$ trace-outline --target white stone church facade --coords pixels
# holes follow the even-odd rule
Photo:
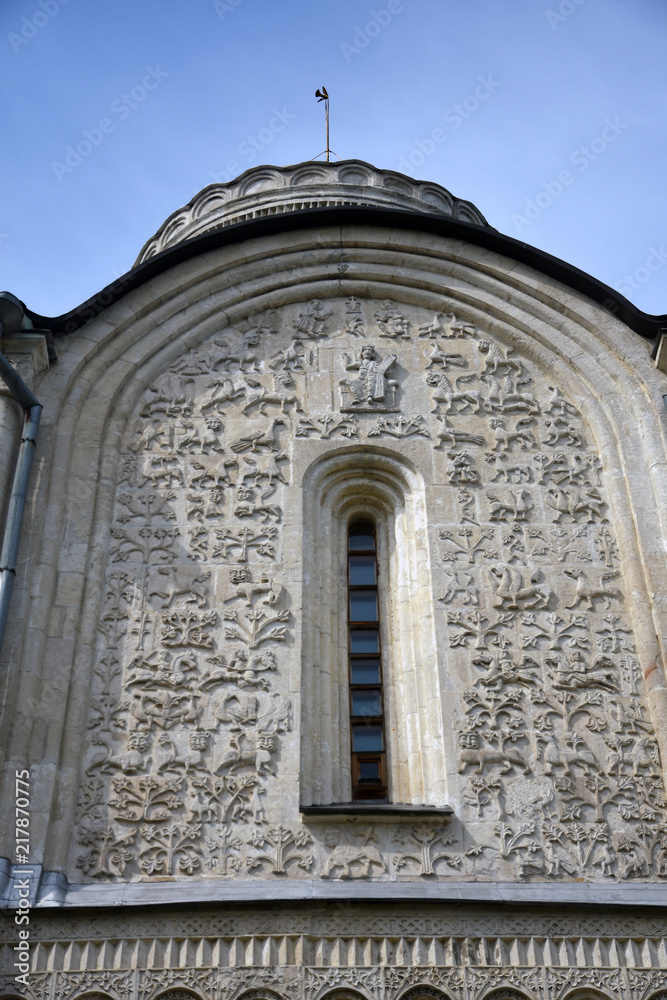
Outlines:
[[[561,1000],[667,999],[667,693],[666,689],[667,383],[660,366],[660,318],[644,315],[591,277],[491,229],[475,207],[438,187],[356,161],[253,168],[231,184],[210,186],[164,224],[127,275],[69,315],[51,320],[26,311],[0,344],[43,407],[2,662],[0,891],[4,898],[2,996],[41,1000]],[[22,415],[6,392],[0,398],[4,479],[0,511],[7,509]],[[29,902],[29,975],[17,983],[18,911]],[[29,799],[29,857],[17,852],[16,796]]]

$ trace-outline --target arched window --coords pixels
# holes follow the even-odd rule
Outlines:
[[[176,987],[157,994],[154,998],[154,1000],[202,1000],[201,995],[187,988]]]
[[[332,451],[314,461],[304,476],[302,490],[304,501],[304,590],[301,687],[302,737],[301,803],[306,806],[348,803],[373,798],[393,803],[445,806],[447,799],[441,702],[432,695],[439,687],[424,482],[409,460],[384,448],[359,446]],[[375,585],[349,582],[348,559],[359,556],[367,557],[355,572],[369,573],[373,556],[377,583],[378,620],[350,620],[350,600],[353,593],[370,595]],[[371,730],[381,716],[382,751],[369,743],[351,751],[357,720]],[[366,548],[353,549],[356,525],[370,525],[374,542],[364,541]],[[377,632],[377,652],[356,644],[375,628]],[[364,676],[359,663],[380,658],[379,672],[371,675],[372,663],[366,662]],[[354,702],[361,707],[366,695],[364,714],[351,714]],[[361,783],[363,762],[367,783]]]
[[[578,988],[564,995],[563,1000],[610,1000],[609,994],[596,988],[583,986]],[[663,992],[649,998],[649,1000],[667,1000],[667,992]]]
[[[263,987],[257,987],[246,990],[237,997],[237,1000],[284,1000],[282,995],[271,989]]]
[[[416,986],[411,988],[400,996],[397,1000],[449,1000],[449,996],[433,986],[425,984]]]
[[[483,1000],[527,1000],[526,994],[507,987],[503,987],[486,994],[483,998]]]
[[[381,616],[375,524],[368,520],[353,520],[348,529],[347,560],[348,586],[348,642],[352,794],[352,800],[387,800],[386,739],[384,717],[382,650],[380,623]]]

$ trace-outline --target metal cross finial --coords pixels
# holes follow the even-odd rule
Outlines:
[[[326,140],[326,150],[322,153],[317,156],[326,155],[326,161],[330,162],[330,152],[335,156],[338,156],[330,149],[329,140],[329,96],[326,89],[323,85],[320,89],[316,90],[315,95],[319,103],[324,100],[325,104]],[[318,157],[313,158],[317,159]]]

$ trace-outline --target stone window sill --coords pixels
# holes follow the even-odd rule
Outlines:
[[[307,820],[322,821],[337,818],[354,820],[358,818],[368,817],[378,821],[386,820],[392,822],[406,820],[413,822],[419,819],[437,820],[447,822],[453,814],[453,810],[449,805],[437,806],[365,801],[355,801],[355,802],[300,806],[301,815]]]

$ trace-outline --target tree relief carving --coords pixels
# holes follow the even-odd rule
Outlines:
[[[72,877],[109,879],[176,876],[339,879],[533,879],[642,880],[667,878],[667,808],[658,749],[651,726],[601,459],[576,405],[528,359],[445,302],[439,310],[348,294],[296,303],[242,318],[181,357],[149,382],[128,423],[120,459],[82,773],[77,838],[71,861]],[[433,603],[457,721],[451,749],[460,808],[452,826],[384,824],[357,829],[331,824],[316,831],[300,823],[297,802],[286,809],[284,775],[294,774],[298,703],[286,680],[301,619],[293,585],[296,556],[283,547],[290,493],[303,471],[303,455],[324,454],[330,443],[404,449],[435,471],[429,527],[434,578]]]

